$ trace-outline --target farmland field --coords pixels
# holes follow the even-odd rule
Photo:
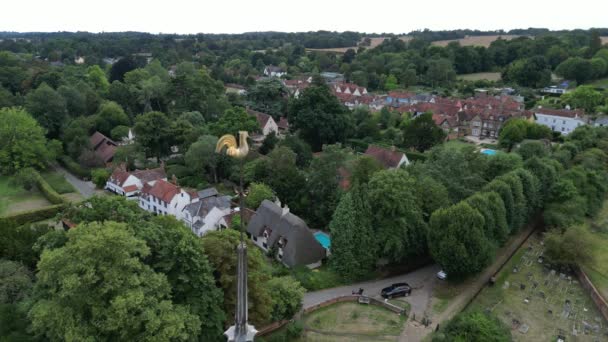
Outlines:
[[[601,37],[602,43],[603,44],[608,44],[608,36],[603,36]]]
[[[588,295],[582,288],[573,274],[563,273],[542,259],[543,251],[542,238],[538,235],[533,235],[504,267],[498,275],[496,285],[484,288],[467,310],[490,311],[511,328],[513,341],[555,341],[558,335],[564,335],[567,341],[598,341],[603,339],[608,331],[608,324],[602,317]]]
[[[432,42],[432,45],[441,46],[447,46],[451,42],[458,41],[461,46],[480,46],[489,47],[491,43],[499,38],[499,37],[506,40],[510,40],[519,37],[518,35],[492,35],[488,36],[468,36],[464,38],[451,40],[446,40],[436,41]]]
[[[497,81],[501,80],[501,73],[497,72],[479,72],[481,73],[462,74],[457,76],[458,80],[459,79],[470,81],[486,80],[491,81]]]
[[[326,48],[320,49],[308,48],[305,50],[312,51],[330,52],[339,53],[345,53],[348,49],[352,49],[356,51],[358,48],[358,46],[351,46],[353,47],[331,48]],[[365,47],[368,49],[371,49],[376,47],[382,43],[385,39],[388,39],[385,37],[377,37],[373,38],[370,38],[371,42],[369,47]],[[401,36],[403,37],[398,38],[406,42],[410,40],[412,38],[405,36]]]

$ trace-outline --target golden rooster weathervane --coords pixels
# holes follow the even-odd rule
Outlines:
[[[242,159],[248,155],[249,147],[247,142],[248,132],[246,131],[239,131],[239,142],[238,147],[236,139],[233,135],[228,134],[221,137],[218,141],[216,147],[216,153],[221,153],[225,146],[227,155],[236,159]]]

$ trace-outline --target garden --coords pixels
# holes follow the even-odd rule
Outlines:
[[[5,216],[18,212],[42,208],[51,205],[51,204],[38,189],[34,188],[28,191],[19,185],[15,184],[13,177],[4,176],[0,176],[0,216]]]

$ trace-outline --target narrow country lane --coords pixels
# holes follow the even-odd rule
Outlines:
[[[93,196],[96,192],[94,184],[90,181],[82,181],[59,165],[54,165],[54,169],[58,172],[62,174],[67,181],[76,188],[79,193],[85,198],[89,198]]]

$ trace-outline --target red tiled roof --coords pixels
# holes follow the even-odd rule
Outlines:
[[[138,186],[134,184],[123,188],[124,192],[126,192],[126,193],[135,191],[139,188],[136,187]]]
[[[265,113],[260,112],[249,109],[247,109],[247,111],[250,115],[254,115],[256,118],[258,122],[261,131],[262,128],[263,129],[271,118],[271,116]]]
[[[161,179],[159,180],[152,186],[145,184],[141,192],[160,199],[166,203],[170,203],[175,196],[181,192],[180,188],[173,184],[168,182]]]
[[[127,180],[130,175],[130,173],[119,168],[118,168],[113,171],[113,172],[110,178],[111,182],[121,187],[123,183]]]
[[[146,183],[161,179],[163,179],[167,178],[167,176],[164,169],[162,168],[157,168],[155,169],[137,170],[133,172],[133,175],[142,181],[142,183]]]
[[[580,109],[575,110],[559,109],[541,108],[537,108],[533,111],[538,114],[542,114],[554,116],[573,118],[577,117],[581,117],[584,115],[584,111]]]
[[[395,150],[387,149],[377,146],[369,145],[365,153],[365,154],[370,156],[374,158],[379,162],[386,168],[396,168],[399,164],[404,155],[403,153]]]

